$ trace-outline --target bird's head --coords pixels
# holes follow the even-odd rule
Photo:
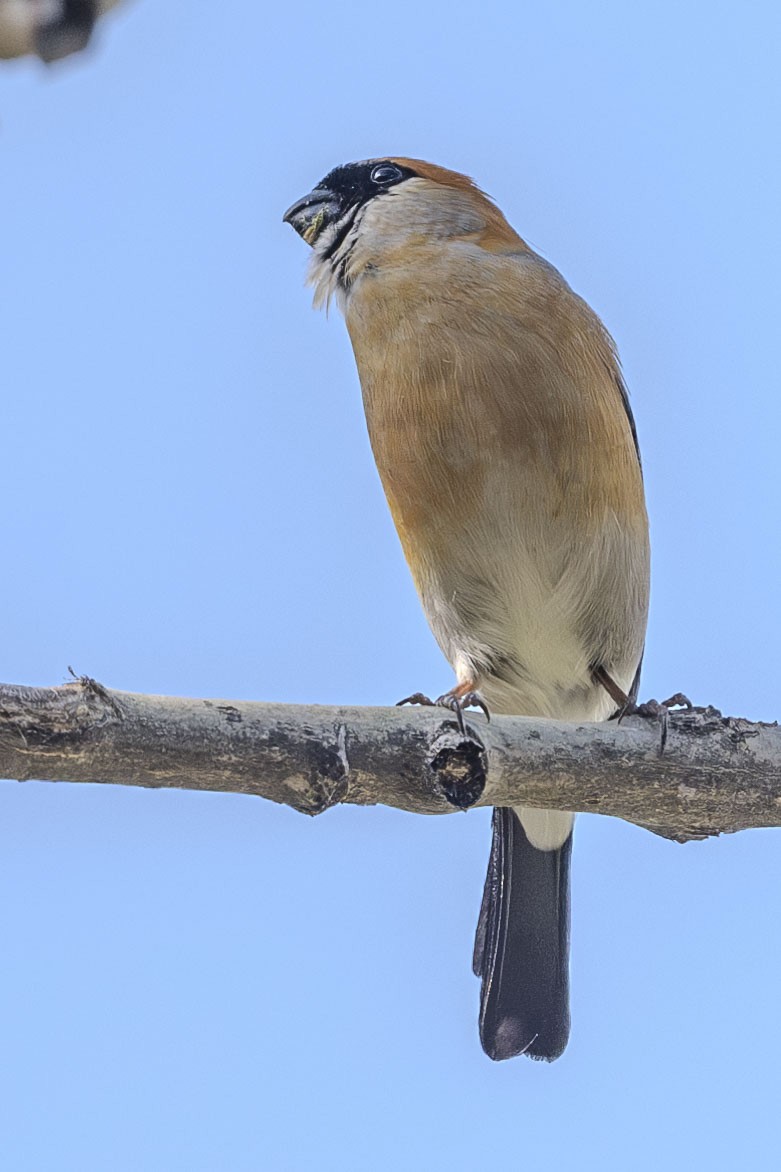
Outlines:
[[[309,280],[316,287],[315,304],[326,304],[334,294],[342,304],[355,280],[367,270],[378,271],[391,256],[396,261],[409,246],[468,237],[485,246],[519,246],[520,240],[493,202],[467,176],[414,158],[388,157],[341,165],[333,169],[306,195],[292,204],[283,217],[314,250]]]

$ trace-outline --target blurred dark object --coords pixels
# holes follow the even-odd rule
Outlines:
[[[117,4],[120,0],[0,0],[0,59],[34,55],[49,64],[84,49],[89,42],[96,22],[102,15]]]

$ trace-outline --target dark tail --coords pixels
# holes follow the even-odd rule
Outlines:
[[[550,1061],[561,1055],[569,1037],[569,877],[572,834],[558,850],[542,851],[531,845],[516,814],[509,808],[494,808],[492,847],[475,942],[474,971],[481,978],[480,1035],[483,1048],[491,1059],[502,1060],[521,1054]]]

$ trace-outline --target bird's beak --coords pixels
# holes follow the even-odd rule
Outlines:
[[[290,224],[295,230],[308,244],[313,245],[323,229],[337,218],[340,211],[340,201],[332,191],[322,188],[316,188],[292,205],[283,216],[283,221]]]

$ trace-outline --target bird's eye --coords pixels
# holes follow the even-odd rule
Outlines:
[[[398,167],[388,163],[383,163],[374,167],[370,177],[372,182],[381,185],[387,185],[397,181],[402,177],[402,173]]]

